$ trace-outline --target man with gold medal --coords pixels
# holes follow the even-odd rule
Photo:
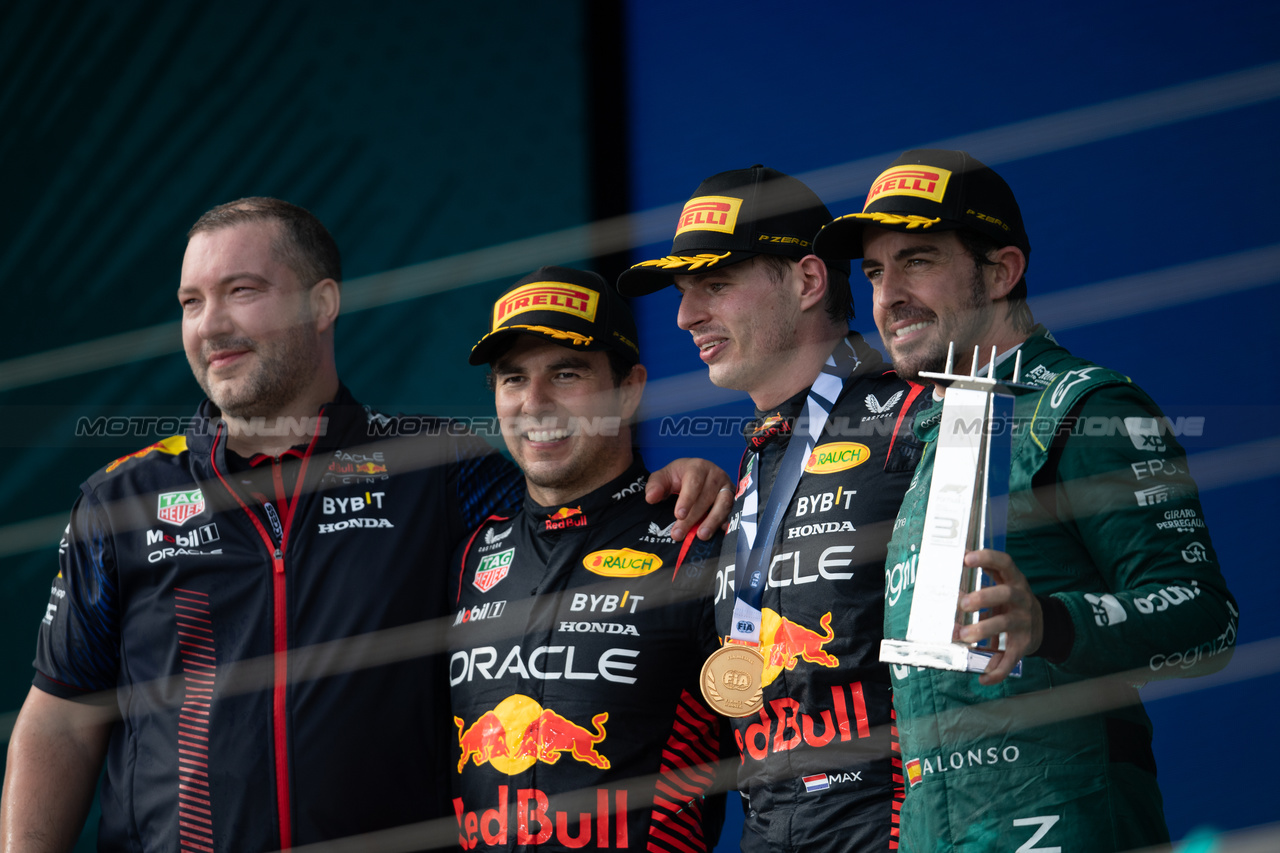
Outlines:
[[[882,632],[885,545],[921,448],[909,431],[921,388],[906,384],[848,324],[852,311],[847,264],[820,261],[811,251],[812,238],[831,216],[806,185],[775,170],[757,166],[714,175],[699,186],[682,211],[670,256],[637,264],[618,280],[623,295],[642,295],[673,284],[681,294],[677,325],[689,331],[714,384],[748,392],[756,406],[717,577],[716,625],[724,644],[705,664],[700,684],[708,704],[731,719],[740,760],[736,779],[746,808],[742,850],[895,850],[897,807],[902,788],[901,763],[894,751],[889,672],[877,659]]]

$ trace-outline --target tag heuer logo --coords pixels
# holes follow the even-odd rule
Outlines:
[[[162,493],[158,495],[158,505],[157,516],[160,521],[180,526],[190,519],[204,512],[206,504],[201,489],[196,490]]]
[[[473,585],[482,592],[487,592],[507,576],[516,549],[512,548],[482,558],[473,579]]]

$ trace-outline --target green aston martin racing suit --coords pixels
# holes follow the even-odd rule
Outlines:
[[[1159,408],[1124,376],[1071,355],[1038,326],[1022,345],[1022,381],[1044,387],[1015,398],[1007,551],[1026,576],[1045,613],[1045,639],[1037,656],[1024,658],[1022,674],[990,687],[979,685],[977,674],[892,666],[894,695],[908,790],[901,815],[902,848],[907,851],[1117,851],[1168,841],[1151,746],[1151,725],[1136,690],[1144,681],[1213,671],[1225,665],[1236,642],[1237,610],[1219,569],[1184,452]],[[905,637],[941,414],[941,403],[919,414],[916,433],[929,443],[897,518],[886,565],[886,637]],[[997,366],[997,377],[1011,379],[1013,358]]]

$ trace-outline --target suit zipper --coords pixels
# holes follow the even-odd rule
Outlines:
[[[291,792],[288,753],[289,742],[288,709],[288,632],[287,577],[284,560],[293,515],[300,497],[312,451],[319,437],[318,431],[312,438],[302,458],[292,501],[285,498],[279,457],[273,458],[273,479],[277,493],[277,504],[281,509],[281,534],[278,542],[273,539],[258,517],[225,478],[217,466],[216,451],[223,428],[220,424],[211,449],[210,460],[215,474],[249,518],[272,558],[273,622],[273,664],[272,731],[275,761],[276,808],[280,834],[280,849],[285,852],[292,847]]]

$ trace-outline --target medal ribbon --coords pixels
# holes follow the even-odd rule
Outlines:
[[[767,580],[768,564],[782,520],[798,485],[804,466],[817,443],[844,384],[860,363],[850,340],[846,337],[828,358],[808,394],[798,426],[805,426],[804,431],[796,430],[783,457],[768,502],[759,514],[759,451],[754,453],[745,494],[736,547],[735,603],[728,642],[758,647],[760,639],[761,603]]]

